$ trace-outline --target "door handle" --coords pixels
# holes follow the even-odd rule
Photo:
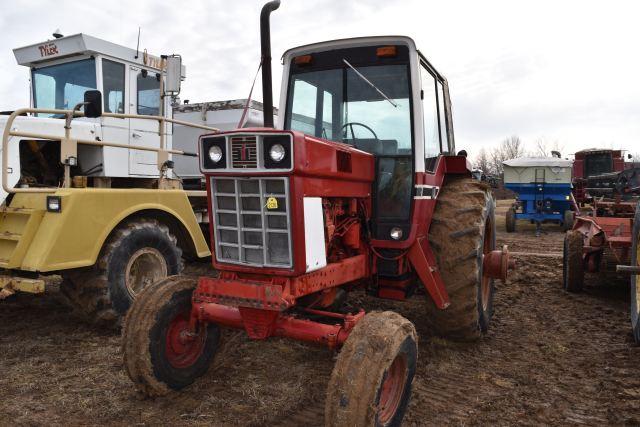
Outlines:
[[[142,135],[138,133],[134,132],[132,133],[132,137],[136,138],[140,138]]]

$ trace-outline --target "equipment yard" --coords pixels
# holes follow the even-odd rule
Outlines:
[[[477,343],[464,344],[431,337],[424,313],[423,295],[416,295],[409,302],[399,303],[367,297],[358,292],[351,298],[368,310],[393,309],[414,322],[420,336],[418,366],[405,425],[442,424],[568,424],[640,424],[640,379],[637,368],[640,348],[634,344],[628,321],[629,300],[628,279],[607,278],[606,285],[587,275],[584,292],[573,295],[562,290],[562,254],[563,236],[558,225],[544,227],[542,236],[535,238],[535,226],[525,223],[508,236],[504,229],[504,218],[511,201],[499,201],[496,211],[498,245],[508,244],[518,266],[506,284],[496,283],[495,314],[490,332]],[[184,391],[155,399],[139,399],[123,367],[120,334],[81,323],[69,313],[58,294],[57,286],[50,286],[44,295],[18,294],[4,302],[0,315],[0,379],[2,423],[24,424],[167,424],[260,425],[280,423],[287,425],[322,425],[325,393],[334,362],[328,349],[279,338],[262,342],[250,340],[243,331],[224,331],[225,345],[207,374]],[[188,266],[191,274],[207,274],[209,263]]]

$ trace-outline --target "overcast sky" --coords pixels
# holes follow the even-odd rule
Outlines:
[[[457,148],[476,153],[480,147],[494,145],[514,133],[532,146],[535,140],[558,141],[566,154],[585,147],[602,146],[640,152],[640,12],[640,1],[538,1],[313,0],[282,0],[282,6],[272,16],[272,48],[274,60],[274,98],[278,100],[281,74],[280,56],[289,47],[330,39],[368,35],[403,34],[415,39],[419,48],[450,81]],[[138,27],[142,27],[141,46],[153,54],[180,53],[187,68],[187,76],[181,97],[194,102],[242,98],[247,96],[259,59],[259,11],[264,1],[240,0],[136,1],[132,0],[84,1],[59,0],[54,2],[32,0],[28,2],[3,2],[0,45],[0,111],[28,105],[28,70],[16,64],[11,48],[46,40],[57,27],[66,35],[82,32],[135,48]],[[254,98],[261,99],[258,83]]]

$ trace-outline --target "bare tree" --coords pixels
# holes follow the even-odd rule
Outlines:
[[[485,174],[492,173],[491,169],[490,160],[484,147],[482,147],[479,152],[476,158],[474,163],[474,167],[482,170]]]
[[[524,156],[525,152],[524,145],[519,137],[515,135],[506,138],[497,146],[493,148],[490,154],[490,166],[494,174],[502,174],[503,170],[502,163],[507,160]]]
[[[556,151],[562,154],[564,146],[560,145],[558,139],[552,142],[544,137],[539,137],[535,142],[535,147],[534,151],[537,156],[546,157],[551,156],[551,151]]]

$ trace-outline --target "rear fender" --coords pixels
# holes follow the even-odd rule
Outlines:
[[[194,245],[194,251],[197,256],[204,257],[210,254],[208,246],[195,217],[186,193],[181,190],[107,189],[60,189],[54,195],[61,197],[61,213],[45,212],[39,227],[21,263],[20,270],[45,272],[90,266],[95,263],[105,242],[116,227],[128,218],[151,211],[162,212],[178,221],[187,232]],[[17,194],[12,204],[20,199]]]

